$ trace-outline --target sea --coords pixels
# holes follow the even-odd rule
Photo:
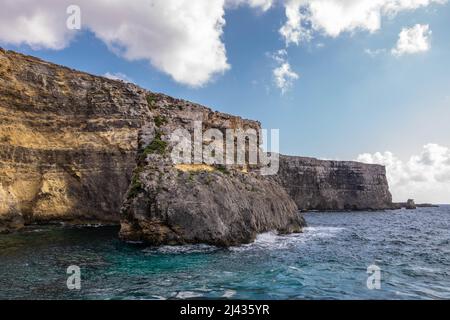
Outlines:
[[[450,206],[444,205],[437,208],[419,208],[415,210],[405,210],[362,212],[312,212],[304,214],[308,225],[301,234],[281,235],[271,232],[259,235],[254,243],[228,248],[220,248],[204,245],[149,247],[134,243],[124,243],[117,238],[118,227],[100,227],[30,226],[21,232],[0,235],[0,299],[232,299],[331,299],[450,299]]]

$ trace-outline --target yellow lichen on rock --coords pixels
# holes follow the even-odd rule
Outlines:
[[[213,166],[204,164],[179,164],[175,165],[176,170],[177,169],[184,172],[198,172],[202,171],[211,172],[215,171],[215,168]]]

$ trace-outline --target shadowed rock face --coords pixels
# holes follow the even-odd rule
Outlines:
[[[146,91],[134,85],[93,76],[9,51],[0,50],[0,232],[17,229],[28,223],[66,222],[74,224],[97,223],[117,223],[121,220],[121,238],[128,240],[140,240],[152,244],[169,244],[202,242],[226,246],[252,241],[258,232],[277,230],[281,232],[299,232],[304,224],[303,218],[298,214],[296,205],[275,181],[243,168],[200,167],[194,168],[187,167],[177,168],[171,160],[168,153],[173,145],[169,138],[171,131],[181,128],[192,128],[192,121],[201,120],[205,128],[252,128],[259,129],[259,123],[216,112],[195,104]]]
[[[230,166],[226,167],[202,165],[174,165],[170,155],[174,145],[169,136],[176,128],[186,128],[191,133],[194,121],[202,121],[202,132],[213,127],[222,131],[226,129],[247,129],[252,128],[259,133],[260,123],[243,119],[212,111],[206,108],[162,95],[151,95],[149,99],[151,112],[159,121],[151,121],[142,132],[140,139],[140,151],[139,160],[123,211],[120,235],[124,240],[141,241],[154,245],[166,244],[207,243],[222,246],[229,246],[253,241],[258,233],[273,230],[283,233],[300,232],[305,224],[303,217],[299,214],[296,205],[274,178],[261,176],[256,168],[250,168],[246,166]]]
[[[367,164],[349,161],[327,161],[310,158],[290,156],[280,156],[280,168],[278,176],[280,182],[285,188],[301,210],[372,210],[389,209],[393,207],[391,194],[390,194],[384,166]]]

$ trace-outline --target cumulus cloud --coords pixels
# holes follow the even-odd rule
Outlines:
[[[392,54],[398,57],[407,54],[412,54],[429,51],[430,47],[430,36],[432,32],[429,28],[429,25],[416,24],[416,25],[410,28],[403,28],[399,35],[396,47],[391,50]]]
[[[62,49],[68,45],[74,34],[66,28],[65,19],[67,18],[66,11],[67,6],[61,6],[58,2],[46,0],[30,2],[32,1],[21,0],[23,1],[2,1],[0,13],[0,41],[4,43],[20,45],[18,44],[24,44],[28,45],[34,49],[48,48],[57,50]],[[60,13],[55,14],[54,10]]]
[[[359,155],[357,161],[368,163],[382,164],[386,166],[388,180],[395,201],[405,201],[409,198],[413,198],[420,202],[450,203],[450,149],[446,147],[435,144],[427,144],[419,154],[411,156],[407,161],[403,161],[397,157],[391,152],[368,154],[368,153]]]
[[[114,80],[119,80],[125,82],[132,82],[132,79],[130,78],[126,75],[120,72],[112,73],[108,72],[103,75],[103,76],[109,79]]]
[[[285,4],[286,20],[285,24],[280,28],[279,32],[285,40],[287,45],[292,44],[298,44],[302,41],[306,41],[310,40],[314,32],[320,32],[328,36],[335,37],[339,36],[343,32],[353,32],[359,30],[364,30],[374,32],[380,29],[382,16],[394,17],[399,12],[407,10],[413,10],[421,7],[425,7],[433,3],[443,4],[448,0],[340,0],[286,0]]]
[[[224,44],[222,39],[225,23],[225,9],[244,5],[266,12],[277,3],[285,7],[286,21],[279,31],[287,45],[309,41],[316,31],[334,37],[346,31],[351,32],[360,29],[372,32],[379,30],[382,16],[395,16],[398,12],[427,6],[433,3],[443,3],[448,0],[243,0],[113,0],[79,0],[75,3],[82,9],[82,30],[88,30],[105,43],[116,54],[130,61],[145,60],[159,70],[169,75],[177,82],[198,88],[230,69]],[[19,45],[25,44],[35,49],[50,49],[59,50],[67,47],[76,36],[77,32],[66,27],[67,14],[66,9],[72,4],[72,0],[42,0],[38,1],[26,0],[7,1],[3,0],[1,4],[0,19],[0,43]],[[286,63],[278,69],[277,74],[288,83],[298,77]]]
[[[299,75],[292,70],[290,65],[287,59],[287,54],[286,50],[280,50],[272,57],[277,63],[278,66],[273,70],[274,81],[276,86],[280,89],[282,94],[285,94],[292,86],[294,81],[298,79]]]
[[[308,18],[305,12],[305,10],[301,10],[302,5],[306,2],[303,0],[287,0],[285,4],[285,12],[287,20],[285,24],[281,27],[279,31],[282,36],[285,40],[287,46],[291,43],[298,44],[303,41],[308,41],[312,38],[311,34],[311,30],[306,27],[305,24]]]
[[[214,75],[222,73],[229,69],[225,47],[221,39],[225,23],[224,16],[224,0],[139,0],[129,1],[123,0],[105,1],[78,0],[77,5],[81,8],[83,29],[91,31],[113,51],[128,60],[146,60],[158,69],[170,75],[175,81],[192,86],[202,86],[212,79]],[[17,1],[3,1],[0,13],[0,42],[12,44],[27,44],[34,48],[62,49],[68,45],[76,33],[66,28],[66,9],[73,2],[69,0],[56,1],[50,0],[31,1],[19,0]]]

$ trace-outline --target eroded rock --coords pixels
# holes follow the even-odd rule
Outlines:
[[[295,204],[282,187],[271,177],[265,177],[259,174],[258,170],[240,166],[231,166],[196,164],[174,164],[171,154],[174,144],[169,136],[177,128],[183,128],[192,131],[194,121],[202,122],[202,132],[210,127],[222,130],[252,128],[259,130],[259,123],[215,112],[203,107],[161,95],[153,95],[149,101],[155,119],[161,119],[146,126],[142,133],[139,162],[123,208],[120,235],[123,240],[142,241],[152,245],[170,244],[205,243],[221,246],[229,246],[253,241],[258,233],[275,230],[281,233],[301,232],[306,223],[299,213]]]

